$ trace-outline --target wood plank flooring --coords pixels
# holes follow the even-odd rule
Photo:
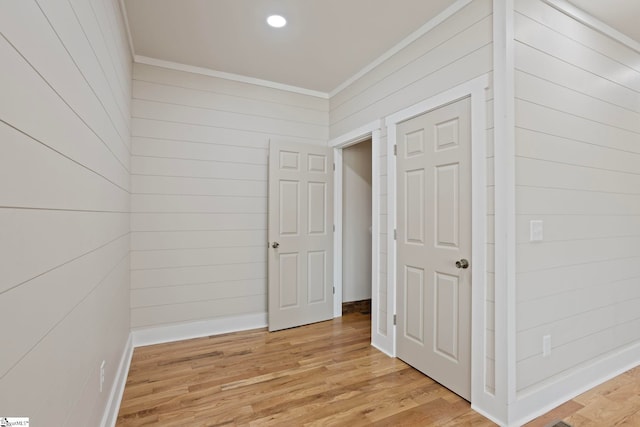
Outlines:
[[[545,427],[560,419],[573,427],[606,427],[613,426],[640,427],[640,367],[636,367],[582,394],[529,423],[524,427]]]
[[[360,426],[496,426],[492,422],[471,410],[469,403],[397,359],[390,358],[370,346],[370,316],[362,313],[351,313],[339,319],[273,333],[262,330],[235,333],[139,348],[135,349],[117,423],[121,427],[149,425],[172,426],[228,426],[232,425],[269,426],[337,425]],[[573,399],[530,423],[525,427],[546,427],[561,419],[573,427],[640,426],[640,366]]]
[[[331,321],[273,333],[262,330],[235,333],[139,348],[135,349],[118,419],[117,426],[161,425],[166,426],[217,426],[230,425],[301,426],[305,425],[456,426],[492,426],[496,425],[471,410],[469,403],[397,359],[389,357],[370,346],[370,315],[353,313]]]
[[[358,312],[362,314],[371,314],[371,299],[362,300],[349,302],[342,302],[342,316],[350,313],[354,313]]]

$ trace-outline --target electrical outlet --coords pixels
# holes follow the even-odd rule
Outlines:
[[[543,357],[548,357],[551,353],[551,336],[549,335],[545,335],[544,337],[543,335],[543,339],[542,348],[543,346],[542,353]]]
[[[103,388],[105,377],[105,368],[106,362],[107,361],[103,360],[100,366],[99,375],[99,391],[102,392],[103,392]]]

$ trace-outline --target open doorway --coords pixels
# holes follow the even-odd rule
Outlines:
[[[371,345],[388,354],[393,354],[389,351],[393,346],[389,332],[389,326],[392,313],[390,304],[393,299],[387,298],[386,283],[381,287],[380,273],[381,263],[381,240],[382,232],[386,233],[386,228],[381,230],[381,222],[386,223],[386,215],[381,215],[381,158],[381,120],[376,120],[335,138],[329,141],[328,145],[334,149],[334,218],[335,222],[334,233],[334,317],[342,317],[343,282],[343,266],[345,262],[343,255],[343,206],[343,153],[345,149],[364,141],[371,141],[371,212],[369,217],[371,226],[371,266],[370,270],[371,296]]]
[[[372,143],[371,138],[345,148],[342,153],[342,258],[343,262],[342,275],[342,314],[357,312],[371,314],[372,281]]]

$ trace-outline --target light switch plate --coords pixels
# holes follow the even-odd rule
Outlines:
[[[549,335],[544,335],[543,338],[543,348],[542,352],[543,357],[548,357],[551,353],[551,336]]]
[[[531,242],[542,241],[543,239],[543,221],[541,220],[531,220],[530,223],[530,240]]]

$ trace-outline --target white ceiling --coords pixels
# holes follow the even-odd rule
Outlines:
[[[124,0],[135,53],[142,56],[270,81],[327,93],[333,90],[456,1],[451,0],[183,0]],[[575,5],[640,43],[640,0],[569,0]],[[288,25],[281,30],[268,27],[265,21],[267,16],[276,13],[287,17]]]
[[[127,14],[136,54],[149,57],[262,79],[323,92],[330,92],[450,5],[455,0],[200,0],[125,0]],[[267,16],[275,13],[284,15],[289,24],[281,29],[271,28],[265,23]]]

